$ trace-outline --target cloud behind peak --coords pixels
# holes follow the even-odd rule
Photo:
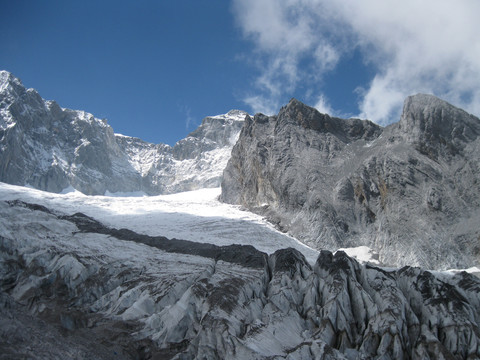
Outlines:
[[[356,89],[346,89],[345,97],[355,97],[357,105],[356,115],[384,124],[397,121],[404,98],[410,94],[420,92],[431,93],[443,98],[476,114],[480,113],[480,42],[480,22],[475,18],[480,12],[480,2],[473,0],[460,0],[455,2],[444,0],[427,0],[420,2],[412,0],[397,1],[389,0],[366,0],[361,2],[350,0],[338,0],[334,2],[325,0],[233,0],[233,12],[239,27],[246,38],[255,46],[259,76],[255,79],[251,92],[246,98],[256,99],[255,104],[261,107],[262,99],[271,108],[278,107],[285,99],[302,92],[305,101],[341,104],[343,99],[335,99],[338,95],[329,94],[328,83],[325,78],[335,72],[336,81],[344,82],[341,59],[350,56],[354,50],[361,54],[361,61],[376,69],[368,81],[358,82]],[[331,111],[346,112],[341,107]]]

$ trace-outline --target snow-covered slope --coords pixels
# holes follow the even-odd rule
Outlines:
[[[75,193],[60,195],[0,183],[0,359],[276,359],[475,359],[480,357],[480,279],[463,272],[457,274],[433,273],[416,268],[388,269],[359,264],[341,251],[334,255],[323,250],[314,264],[310,264],[300,252],[292,248],[273,250],[290,244],[311,255],[309,250],[298,246],[292,239],[277,233],[260,219],[231,206],[219,204],[214,198],[219,190],[206,190],[175,195],[141,198],[89,197]],[[178,233],[191,237],[184,240],[166,239],[161,232],[174,231],[177,226]],[[269,256],[249,245],[227,245],[229,241],[256,245],[267,244]]]
[[[233,109],[228,114],[205,118],[199,128],[173,146],[148,143],[136,138],[115,134],[105,120],[98,119],[89,113],[61,108],[55,101],[46,101],[33,89],[25,89],[19,79],[5,71],[0,71],[0,181],[18,185],[29,185],[36,188],[57,193],[70,186],[86,194],[97,194],[141,191],[150,195],[179,192],[220,185],[222,173],[247,113]]]
[[[126,228],[141,234],[152,236],[162,236],[198,242],[208,243],[221,246],[234,244],[251,245],[264,252],[269,254],[279,249],[292,247],[300,251],[313,264],[318,256],[318,251],[312,249],[289,236],[280,232],[260,216],[240,209],[240,207],[222,203],[217,200],[220,188],[207,189],[168,195],[133,197],[98,196],[88,196],[78,192],[72,192],[65,194],[55,194],[28,188],[0,183],[0,199],[4,201],[11,201],[16,200],[40,205],[63,214],[70,215],[80,212],[95,219],[112,228]]]

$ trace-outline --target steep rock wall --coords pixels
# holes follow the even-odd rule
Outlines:
[[[370,122],[353,119],[343,120],[320,113],[294,99],[275,116],[268,117],[260,114],[247,120],[224,173],[221,199],[225,202],[242,205],[253,211],[263,214],[279,227],[313,247],[333,250],[343,247],[366,245],[378,252],[383,263],[395,265],[420,265],[428,268],[467,267],[480,263],[480,193],[478,189],[479,180],[480,123],[479,119],[433,96],[420,94],[406,99],[402,117],[398,123],[382,128]]]

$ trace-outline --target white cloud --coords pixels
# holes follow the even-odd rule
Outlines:
[[[253,108],[255,113],[262,113],[266,115],[273,115],[277,113],[279,109],[279,103],[276,99],[268,98],[264,96],[260,95],[251,95],[244,98],[244,101],[252,110]]]
[[[265,110],[277,112],[281,105],[280,100],[283,95],[290,95],[298,86],[300,82],[304,82],[310,79],[321,79],[324,73],[334,68],[339,58],[336,48],[316,35],[320,25],[317,15],[310,13],[310,6],[309,1],[282,0],[233,0],[233,6],[236,19],[246,38],[250,39],[256,46],[257,52],[252,55],[260,59],[257,64],[261,74],[255,81],[255,85],[260,95],[248,96],[244,100],[255,112]],[[313,65],[306,66],[301,62],[306,59],[310,59],[309,64],[313,61]]]
[[[405,0],[400,3],[392,0],[377,1],[373,0],[366,0],[359,2],[343,0],[341,8],[337,11],[342,13],[343,18],[352,28],[361,46],[372,46],[373,52],[366,55],[377,67],[378,72],[368,88],[360,105],[361,114],[383,123],[398,119],[399,108],[407,95],[418,92],[427,92],[436,94],[472,111],[477,111],[480,98],[480,61],[480,48],[479,44],[480,24],[476,16],[480,13],[480,2],[467,0],[454,1],[442,0],[424,0],[420,2],[412,0]],[[461,97],[465,94],[470,94],[471,98],[466,101]]]
[[[332,115],[335,113],[328,101],[326,97],[323,94],[318,97],[317,101],[314,106],[320,113]]]
[[[196,123],[197,120],[192,116],[190,107],[186,105],[182,106],[178,105],[179,110],[185,118],[185,129],[188,131],[200,125]]]
[[[444,98],[476,114],[480,114],[480,23],[478,19],[480,4],[479,0],[404,0],[400,2],[396,0],[278,0],[234,0],[234,12],[239,25],[246,37],[254,42],[260,62],[261,75],[255,85],[259,95],[255,95],[258,106],[263,99],[271,104],[278,103],[282,95],[287,96],[302,84],[317,88],[317,94],[325,93],[328,97],[328,89],[322,89],[322,78],[337,65],[342,56],[355,49],[359,49],[365,61],[374,66],[376,73],[370,84],[357,84],[364,89],[360,93],[359,114],[381,123],[387,123],[398,120],[399,111],[405,97],[416,92],[428,92]]]

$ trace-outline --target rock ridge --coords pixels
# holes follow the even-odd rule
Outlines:
[[[431,95],[417,94],[406,99],[402,116],[399,122],[383,128],[367,120],[333,118],[293,99],[274,116],[256,115],[246,121],[224,172],[221,200],[228,203],[239,204],[253,211],[264,215],[279,228],[315,248],[332,250],[363,245],[368,246],[380,254],[380,261],[397,266],[412,265],[441,269],[476,266],[480,265],[480,248],[478,244],[480,233],[480,197],[476,186],[480,181],[480,163],[478,159],[480,126],[480,119]]]
[[[152,195],[185,191],[206,187],[219,187],[223,170],[247,114],[241,111],[232,111],[228,114],[205,118],[200,127],[172,147],[164,144],[151,144],[136,138],[115,134],[106,121],[85,112],[61,108],[55,101],[45,101],[34,89],[25,89],[20,80],[6,71],[1,71],[0,79],[0,181],[15,185],[28,186],[56,193],[73,188],[87,195],[103,195],[107,193],[143,193]]]

